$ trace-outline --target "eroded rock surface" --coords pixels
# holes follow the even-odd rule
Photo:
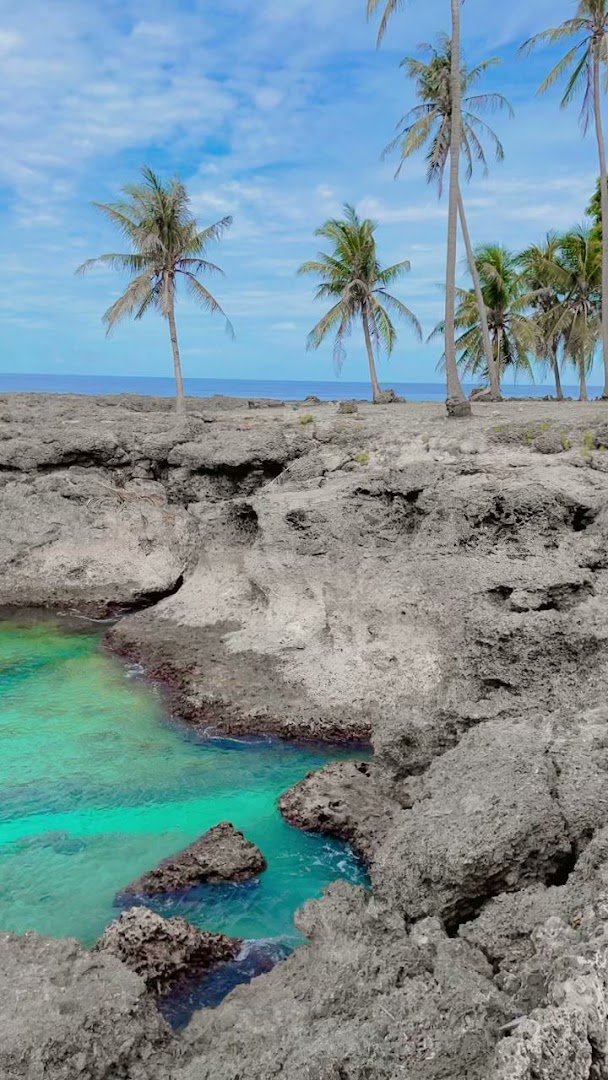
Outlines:
[[[355,413],[338,413],[337,404],[250,409],[247,403],[194,402],[178,423],[165,402],[14,399],[0,421],[0,510],[9,524],[0,542],[1,602],[107,609],[161,601],[117,623],[108,644],[168,681],[176,713],[202,729],[372,741],[375,754],[370,764],[341,763],[306,779],[281,799],[287,821],[351,840],[370,868],[371,896],[341,884],[299,916],[310,943],[269,974],[234,992],[218,1008],[196,1017],[177,1045],[184,1058],[172,1066],[177,1080],[285,1077],[289,1080],[576,1080],[608,1080],[605,934],[608,923],[608,473],[605,405],[479,402],[470,419],[448,421],[440,405],[359,405]],[[165,1080],[160,1057],[154,1076]]]
[[[149,1080],[153,1076],[165,1077],[169,1060],[170,1032],[146,992],[144,982],[111,955],[88,953],[74,941],[47,940],[35,934],[20,936],[0,933],[0,1075],[3,1080],[107,1080],[111,1077],[127,1076],[132,1080]]]
[[[185,978],[205,973],[220,963],[235,959],[243,945],[242,940],[200,930],[181,918],[164,918],[144,907],[134,907],[122,913],[120,917],[109,925],[95,947],[96,951],[112,953],[131,970],[143,978],[147,986],[157,993],[164,992]]]
[[[354,850],[368,863],[382,836],[390,830],[397,807],[390,802],[379,788],[373,763],[363,762],[335,762],[311,774],[280,797],[279,805],[282,815],[292,826],[308,831],[330,835],[350,843]]]
[[[276,1076],[291,1080],[337,1080],[341,1077],[392,1080],[402,1072],[409,1078],[482,1080],[484,1067],[491,1061],[498,1029],[512,1018],[508,1000],[493,983],[491,967],[480,951],[460,941],[449,939],[437,919],[423,920],[409,934],[401,918],[385,918],[360,890],[340,884],[331,887],[325,901],[308,903],[300,915],[301,926],[311,937],[311,944],[247,988],[236,989],[220,1008],[197,1014],[183,1036],[193,1060],[175,1073],[175,1080],[234,1080],[238,1076],[261,1080]]]
[[[161,893],[182,892],[202,884],[219,884],[249,880],[255,877],[266,869],[266,861],[261,851],[229,822],[222,822],[207,832],[186,848],[162,861],[157,867],[145,873],[120,891],[118,899],[123,900],[135,896],[150,896]]]

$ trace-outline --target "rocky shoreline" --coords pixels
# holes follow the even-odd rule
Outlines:
[[[374,762],[331,765],[282,796],[286,820],[350,840],[370,868],[372,894],[339,883],[298,915],[310,944],[249,986],[238,988],[217,1008],[196,1015],[182,1035],[172,1039],[147,999],[144,984],[112,957],[95,961],[73,944],[0,935],[7,981],[0,1011],[9,1036],[0,1051],[0,1075],[29,1079],[34,1058],[47,1079],[103,1078],[112,1070],[157,1080],[270,1080],[394,1080],[589,1080],[608,1076],[608,416],[606,405],[540,402],[479,404],[470,422],[447,421],[440,405],[359,406],[356,413],[339,413],[335,404],[249,408],[248,403],[191,401],[180,420],[163,401],[6,395],[0,399],[0,605],[43,607],[93,616],[131,609],[108,633],[107,645],[169,682],[175,711],[190,723],[229,732],[280,734],[288,738],[372,739]],[[23,991],[45,988],[38,1016],[19,1007]],[[108,1025],[132,1034],[104,1040]],[[80,978],[95,990],[73,993]]]

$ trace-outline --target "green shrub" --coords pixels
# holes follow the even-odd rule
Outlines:
[[[368,451],[362,451],[357,454],[355,459],[358,464],[364,466],[369,464],[370,456]]]
[[[300,423],[303,427],[311,424],[315,424],[315,419],[313,415],[309,414],[304,414],[306,415],[301,416],[299,420]]]
[[[591,450],[596,449],[596,435],[594,431],[590,430],[585,432],[583,438],[583,444],[586,449]]]

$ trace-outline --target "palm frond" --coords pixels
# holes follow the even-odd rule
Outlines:
[[[220,239],[232,220],[229,216],[201,230],[191,210],[187,189],[179,177],[164,183],[148,165],[141,169],[141,181],[122,188],[123,198],[117,202],[93,204],[119,231],[128,241],[132,251],[125,253],[109,253],[83,263],[77,272],[84,274],[97,264],[106,265],[116,270],[136,275],[123,293],[102,317],[109,331],[127,315],[139,319],[152,307],[168,318],[173,311],[176,281],[183,280],[191,295],[208,311],[225,315],[221,307],[212,295],[196,278],[201,273],[222,274],[221,268],[203,257],[206,244]],[[233,333],[230,322],[226,319],[228,333]]]
[[[217,300],[193,274],[187,271],[179,271],[186,280],[186,286],[192,298],[202,307],[211,314],[220,314],[225,320],[226,331],[229,337],[234,338],[234,329],[228,317]]]
[[[125,291],[105,313],[102,318],[109,334],[117,323],[140,308],[154,288],[154,276],[149,271],[137,277],[130,283]]]
[[[93,258],[89,259],[80,265],[75,272],[78,275],[83,276],[96,266],[100,264],[107,265],[116,270],[134,272],[140,272],[147,266],[148,261],[145,256],[134,254],[121,254],[109,253]]]
[[[378,295],[383,305],[390,312],[400,317],[408,324],[415,334],[418,339],[422,341],[423,336],[422,327],[419,321],[410,308],[397,298],[381,289]]]
[[[367,14],[368,18],[375,14],[381,4],[385,4],[378,31],[377,44],[380,45],[385,35],[390,21],[393,15],[403,6],[404,0],[368,0],[367,7]]]

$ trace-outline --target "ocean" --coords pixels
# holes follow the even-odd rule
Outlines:
[[[222,395],[243,398],[268,398],[278,400],[300,400],[314,394],[324,401],[348,399],[371,400],[371,391],[368,383],[342,380],[327,381],[254,380],[186,378],[185,389],[188,396],[203,397]],[[96,395],[129,394],[168,397],[174,396],[175,386],[171,377],[145,377],[137,376],[0,373],[0,392],[33,392]],[[401,396],[410,401],[445,401],[445,383],[387,383]],[[505,383],[503,390],[504,397],[543,397],[554,392],[550,385],[526,385],[512,386]],[[566,386],[563,392],[568,396],[578,398],[578,387]],[[589,397],[600,396],[600,387],[589,387]],[[473,385],[465,386],[468,393]]]

